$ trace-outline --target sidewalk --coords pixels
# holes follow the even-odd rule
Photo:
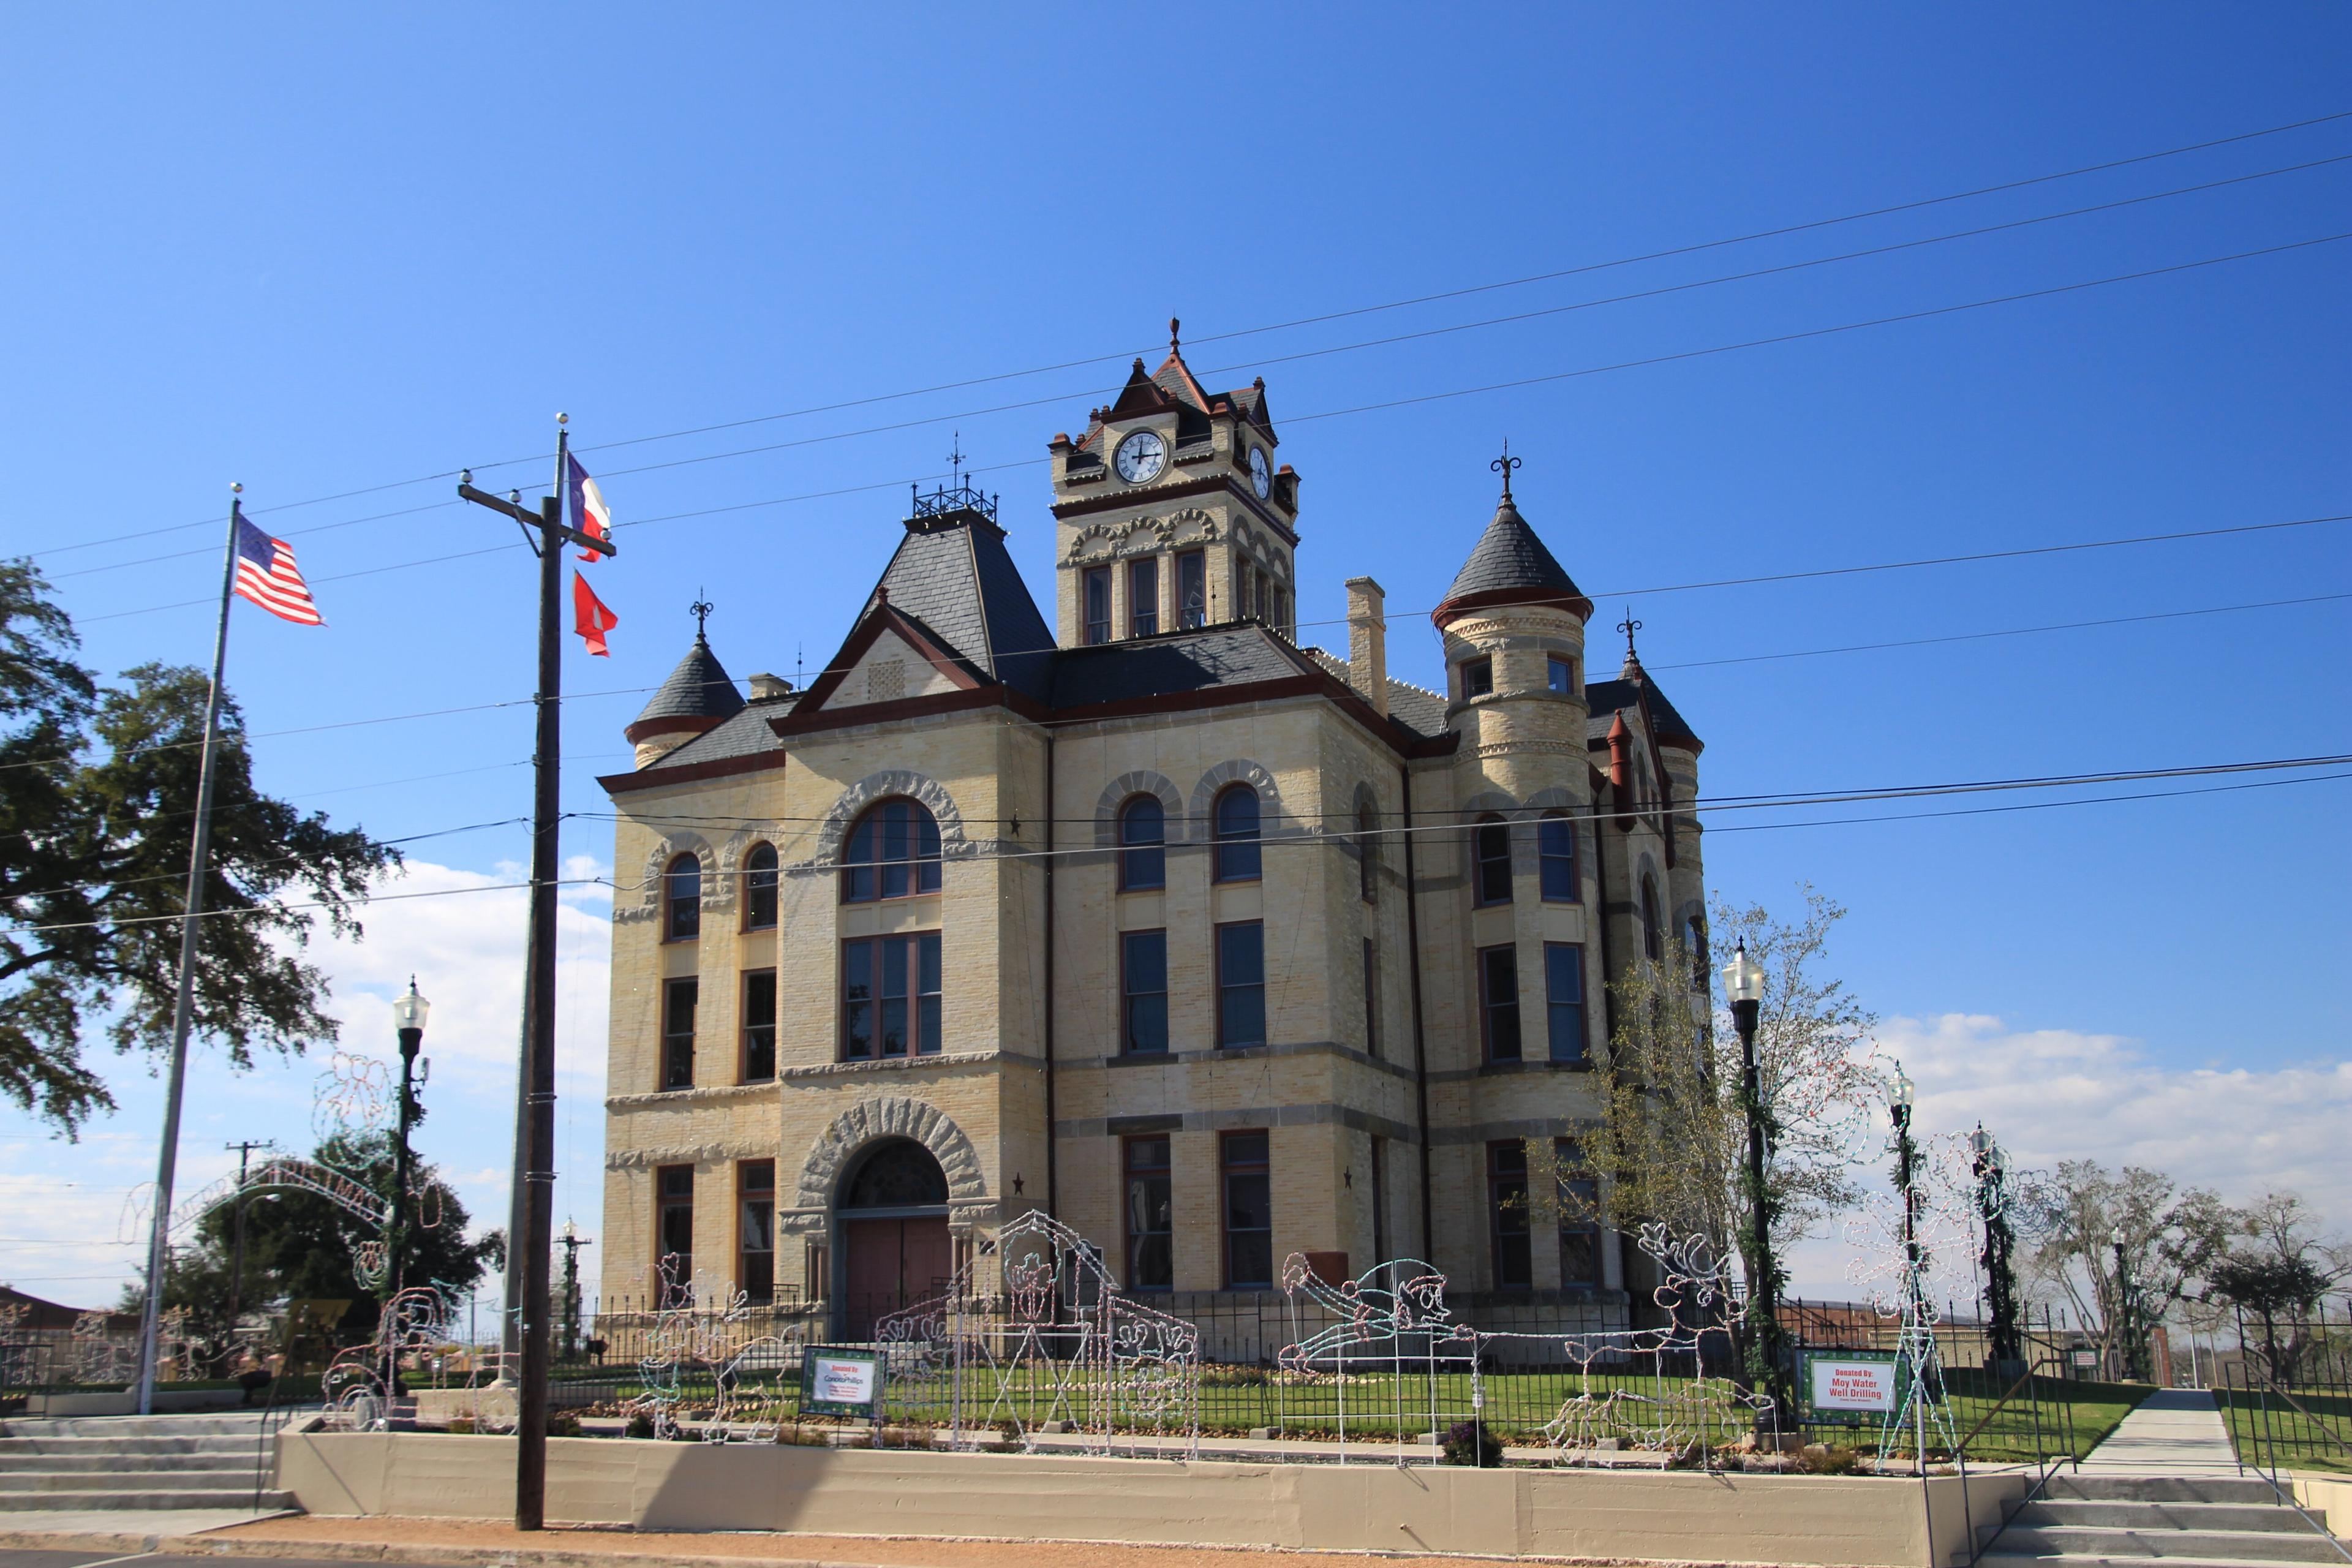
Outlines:
[[[2081,1463],[2083,1472],[2113,1475],[2239,1476],[2241,1470],[2226,1427],[2211,1393],[2200,1390],[2169,1389],[2158,1391],[2127,1415],[2106,1439],[2095,1446]]]
[[[289,1516],[186,1535],[77,1534],[0,1531],[0,1548],[113,1550],[131,1553],[446,1565],[466,1568],[1366,1568],[1364,1554],[1035,1542],[950,1541],[752,1533],[640,1533],[618,1530],[561,1528],[529,1535],[504,1525],[436,1520]],[[1493,1559],[1412,1554],[1409,1561],[1435,1567],[1493,1563]]]

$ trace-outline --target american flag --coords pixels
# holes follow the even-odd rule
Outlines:
[[[302,625],[321,626],[325,624],[298,568],[292,550],[239,516],[234,592],[281,618]]]

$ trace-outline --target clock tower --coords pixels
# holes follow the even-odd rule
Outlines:
[[[1057,641],[1075,647],[1244,620],[1257,620],[1287,636],[1295,635],[1297,473],[1273,459],[1277,441],[1266,407],[1263,378],[1244,388],[1213,395],[1202,389],[1181,357],[1176,321],[1171,319],[1170,353],[1155,372],[1139,358],[1115,403],[1094,410],[1081,439],[1057,433],[1051,443],[1056,528]]]

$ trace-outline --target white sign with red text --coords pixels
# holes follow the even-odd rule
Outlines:
[[[1895,1407],[1897,1366],[1894,1358],[1849,1359],[1822,1355],[1811,1358],[1811,1404],[1817,1411],[1890,1412]]]

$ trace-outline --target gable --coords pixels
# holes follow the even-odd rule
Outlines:
[[[968,689],[972,684],[968,678],[960,679],[950,673],[952,667],[925,652],[895,628],[885,628],[841,673],[841,679],[818,705],[826,710],[939,694]]]

